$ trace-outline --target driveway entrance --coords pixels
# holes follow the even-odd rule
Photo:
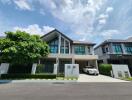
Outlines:
[[[129,82],[127,81],[126,81],[118,79],[113,78],[108,76],[100,75],[96,76],[84,74],[80,74],[79,77],[78,82]]]

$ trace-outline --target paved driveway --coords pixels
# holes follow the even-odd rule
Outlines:
[[[108,76],[100,75],[96,76],[84,74],[80,74],[79,77],[78,82],[129,82],[127,81],[126,81],[118,79],[113,78]]]

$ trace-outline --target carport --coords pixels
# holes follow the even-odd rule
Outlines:
[[[97,64],[96,60],[75,60],[75,63],[78,64],[79,64],[79,72],[82,73],[83,73],[83,68],[87,66],[89,66],[93,68],[97,68]]]

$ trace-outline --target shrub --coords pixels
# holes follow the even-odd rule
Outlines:
[[[36,75],[28,74],[2,74],[1,77],[1,79],[52,79],[56,78],[56,75],[54,74],[34,74]]]
[[[99,66],[99,70],[100,74],[107,75],[107,76],[111,76],[112,65],[110,64],[100,64]]]
[[[44,71],[44,64],[38,64],[36,69],[36,73],[43,73]]]

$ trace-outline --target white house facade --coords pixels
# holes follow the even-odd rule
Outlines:
[[[94,43],[78,41],[74,41],[62,33],[55,29],[55,30],[52,31],[48,33],[41,37],[43,41],[45,41],[49,46],[50,50],[50,54],[46,57],[42,58],[40,61],[41,64],[44,64],[44,70],[47,72],[51,72],[52,74],[54,66],[57,65],[58,69],[58,73],[64,73],[64,68],[65,64],[78,64],[79,66],[79,71],[82,72],[83,67],[90,66],[95,67],[93,68],[98,68],[97,62],[98,56],[94,54],[94,51],[93,46],[95,45]]]

